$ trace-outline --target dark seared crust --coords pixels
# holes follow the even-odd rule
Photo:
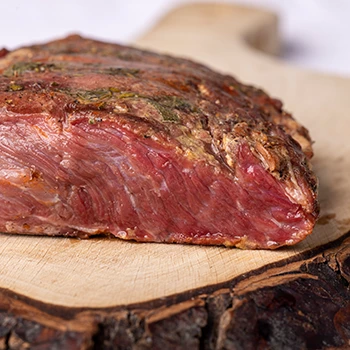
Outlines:
[[[91,124],[112,120],[118,114],[118,122],[125,125],[126,129],[133,127],[132,133],[157,141],[161,140],[163,145],[174,144],[189,160],[204,161],[217,167],[219,171],[235,179],[237,167],[235,156],[238,146],[243,142],[249,146],[250,150],[261,162],[266,170],[274,176],[283,186],[293,202],[300,204],[308,215],[316,218],[318,214],[317,193],[317,179],[310,169],[308,159],[312,157],[311,141],[307,130],[282,109],[282,103],[278,100],[271,98],[261,90],[241,83],[232,77],[219,74],[202,65],[188,60],[162,55],[125,46],[104,43],[75,36],[70,37],[43,45],[36,45],[9,53],[4,52],[0,64],[0,97],[0,107],[12,115],[18,114],[45,113],[58,128],[76,122],[76,116],[86,113]],[[244,241],[239,244],[245,248]]]
[[[200,64],[187,60],[140,50],[119,45],[104,43],[82,38],[75,35],[62,40],[43,45],[38,45],[15,51],[0,63],[1,72],[6,76],[1,79],[1,91],[11,91],[11,84],[21,86],[14,98],[28,97],[41,93],[44,100],[52,93],[65,100],[71,100],[71,112],[93,109],[107,111],[117,110],[125,113],[126,117],[132,119],[138,113],[132,109],[144,104],[149,107],[151,115],[144,121],[156,131],[160,129],[166,134],[172,134],[175,129],[180,129],[185,126],[192,131],[192,138],[199,139],[211,145],[205,150],[212,149],[214,144],[219,148],[212,153],[221,153],[220,160],[227,162],[226,157],[227,151],[223,144],[223,137],[228,135],[232,139],[251,136],[253,142],[260,141],[267,149],[275,146],[276,138],[276,124],[297,141],[308,158],[312,157],[311,139],[307,130],[282,109],[282,103],[278,100],[270,97],[260,89],[240,83],[230,75],[223,76]],[[119,75],[121,78],[117,87],[91,89],[90,94],[70,87],[67,78],[93,72],[105,73],[112,76]],[[2,106],[13,112],[21,112],[21,103],[8,104],[6,98],[1,100]],[[108,59],[113,59],[113,64],[120,59],[120,69],[98,68],[99,64],[108,66]],[[52,73],[51,85],[40,81],[40,74],[48,71]],[[46,105],[38,103],[37,110],[50,111],[50,105],[45,101]],[[29,71],[35,73],[35,84],[31,75],[29,82],[24,73]],[[284,165],[276,164],[276,171],[284,172]],[[291,143],[286,135],[284,142]],[[314,181],[314,176],[310,176],[310,181]],[[258,133],[252,136],[251,131]],[[294,142],[293,147],[298,148]]]

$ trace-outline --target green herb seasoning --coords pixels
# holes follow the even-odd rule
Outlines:
[[[119,93],[120,91],[120,89],[114,87],[110,87],[109,90],[110,91],[114,93]]]
[[[197,108],[195,107],[187,101],[177,96],[164,96],[156,98],[149,99],[149,101],[159,112],[163,118],[164,121],[171,122],[179,122],[180,120],[177,111],[188,112],[186,113],[193,112],[198,112]]]
[[[111,98],[114,94],[108,89],[99,89],[95,90],[81,90],[75,93],[79,101],[83,103],[99,102],[103,100]]]
[[[9,86],[9,90],[12,91],[20,91],[24,90],[24,87],[22,85],[16,84],[12,83],[14,84],[10,84]]]
[[[125,68],[116,68],[112,67],[110,68],[109,68],[105,71],[107,74],[114,75],[132,77],[136,77],[140,71],[139,69]]]
[[[197,112],[197,108],[195,107],[187,101],[177,96],[166,96],[155,99],[157,100],[155,101],[162,105],[170,108],[175,109],[186,112]]]
[[[98,110],[102,110],[106,108],[106,102],[104,101],[97,103],[97,106]]]
[[[179,117],[175,111],[170,107],[162,104],[153,100],[149,100],[150,103],[155,107],[162,117],[164,121],[171,122],[179,122]]]
[[[126,91],[128,92],[123,92],[118,95],[117,97],[120,98],[135,98],[140,97],[137,93]]]
[[[26,72],[45,72],[46,70],[50,70],[59,69],[58,65],[52,64],[46,64],[38,62],[17,62],[9,68],[8,69],[4,71],[3,75],[8,77],[17,76],[18,76],[25,73]]]

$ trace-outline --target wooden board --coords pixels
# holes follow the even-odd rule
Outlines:
[[[129,243],[113,239],[94,239],[86,240],[0,235],[0,281],[1,293],[0,334],[4,347],[11,347],[46,343],[79,348],[98,344],[118,348],[129,348],[138,341],[140,348],[170,348],[172,332],[160,320],[166,320],[189,332],[192,343],[182,343],[184,347],[230,348],[226,343],[235,318],[226,313],[233,308],[232,287],[249,276],[265,276],[253,281],[254,287],[285,283],[287,281],[270,277],[287,271],[296,271],[288,280],[300,275],[300,265],[286,264],[315,256],[325,259],[330,267],[336,266],[346,278],[350,263],[348,246],[341,239],[333,244],[327,256],[331,257],[342,251],[341,259],[322,258],[327,243],[340,239],[350,230],[350,143],[347,138],[350,131],[350,79],[304,71],[285,64],[271,54],[277,53],[279,47],[276,17],[270,13],[228,5],[198,4],[182,7],[172,11],[135,44],[143,47],[196,59],[220,71],[232,74],[241,80],[262,87],[271,94],[282,99],[285,105],[302,124],[306,125],[315,141],[314,169],[320,181],[321,217],[312,235],[297,246],[273,251],[244,251],[219,247],[205,247],[178,245]],[[207,339],[205,345],[200,338],[206,328],[214,338]],[[282,266],[279,271],[266,275],[267,266]],[[155,325],[163,325],[164,338],[155,343],[160,332]],[[323,279],[318,275],[307,273],[302,279]],[[34,336],[26,333],[39,325],[40,330]],[[221,288],[227,288],[208,297],[199,296],[202,293],[213,293]],[[117,331],[131,335],[126,341]],[[210,300],[217,306],[210,312]],[[181,336],[177,341],[186,341]]]

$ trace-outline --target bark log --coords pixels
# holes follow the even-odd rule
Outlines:
[[[121,308],[97,309],[74,309],[45,304],[5,290],[0,291],[0,349],[156,349],[202,349],[206,350],[243,349],[322,349],[341,348],[346,349],[350,347],[350,232],[343,238],[324,247],[304,253],[290,261],[276,263],[235,279],[223,284],[172,296],[164,299]]]

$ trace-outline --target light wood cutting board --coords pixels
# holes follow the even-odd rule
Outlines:
[[[268,264],[288,258],[335,240],[350,231],[350,124],[350,79],[310,72],[289,66],[270,54],[276,53],[279,47],[276,17],[270,13],[228,5],[198,4],[183,7],[173,10],[145,35],[135,43],[139,46],[195,59],[223,72],[231,74],[242,81],[262,87],[270,94],[283,100],[286,109],[308,128],[315,142],[313,165],[320,182],[319,196],[321,207],[321,217],[312,235],[297,246],[275,251],[245,251],[220,247],[156,244],[141,244],[112,239],[94,239],[84,240],[57,238],[0,235],[0,285],[2,289],[44,304],[60,306],[67,308],[105,308],[136,304],[227,282],[238,276]]]

